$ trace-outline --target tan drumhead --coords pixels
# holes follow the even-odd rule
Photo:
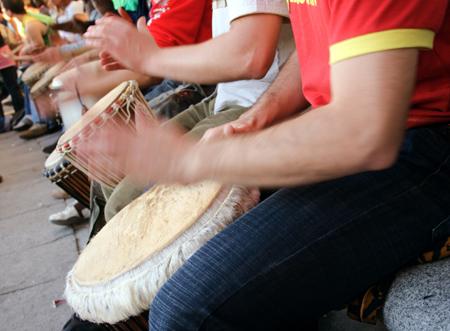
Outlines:
[[[133,81],[127,81],[120,84],[112,90],[102,98],[82,116],[83,117],[61,136],[58,142],[58,145],[62,145],[72,139],[76,135],[85,127],[95,120],[99,115],[110,107],[119,97],[121,95],[132,85],[137,84]]]
[[[45,168],[47,169],[51,169],[55,168],[58,164],[60,164],[63,158],[63,155],[59,152],[56,150],[54,150],[45,161]]]
[[[133,202],[113,218],[91,242],[82,253],[74,267],[73,277],[79,285],[93,285],[109,281],[141,264],[156,254],[175,240],[187,229],[192,226],[209,207],[220,191],[222,185],[212,182],[203,182],[198,184],[186,186],[157,186]]]
[[[42,94],[49,86],[55,76],[57,76],[66,63],[64,62],[59,62],[46,71],[38,81],[32,87],[30,92],[32,96],[37,96]]]
[[[37,62],[28,67],[21,77],[22,81],[29,85],[29,86],[33,84],[40,79],[47,69],[48,70],[51,66],[51,65],[46,63],[38,62]]]

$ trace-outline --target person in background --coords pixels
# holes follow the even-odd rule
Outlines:
[[[2,36],[0,34],[0,74],[3,80],[6,89],[11,97],[14,110],[14,114],[11,123],[13,124],[23,115],[24,111],[24,99],[20,88],[17,81],[17,68],[15,62],[5,56],[12,53],[9,48]],[[7,131],[5,123],[5,118],[2,105],[0,102],[0,133]]]

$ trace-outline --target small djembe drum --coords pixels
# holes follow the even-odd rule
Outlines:
[[[40,79],[44,74],[52,65],[46,63],[38,62],[29,66],[22,75],[21,79],[24,83],[30,87]]]
[[[139,89],[136,81],[128,81],[122,83],[101,99],[82,116],[81,120],[74,124],[59,140],[57,150],[63,154],[65,158],[90,177],[100,183],[109,187],[114,188],[126,175],[119,170],[113,171],[109,169],[105,169],[95,160],[99,158],[104,160],[108,159],[108,155],[101,155],[91,158],[87,155],[83,155],[79,148],[83,144],[95,143],[101,135],[101,130],[116,129],[119,127],[124,128],[135,134],[136,132],[136,124],[135,119],[139,111],[140,118],[153,122],[154,118],[152,111],[148,106],[142,94]]]
[[[60,62],[47,70],[42,76],[33,86],[31,89],[30,94],[33,101],[39,114],[44,117],[51,117],[55,116],[58,110],[54,101],[51,95],[51,91],[49,87],[54,77],[55,77],[60,73],[64,66],[66,62]]]
[[[90,182],[87,176],[72,165],[69,161],[64,159],[62,154],[55,150],[50,154],[45,163],[44,175],[52,182],[60,187],[79,202],[89,208],[90,204]]]
[[[236,186],[230,187],[214,182],[203,182],[187,186],[173,185],[157,185],[127,206],[105,225],[85,248],[67,277],[65,295],[68,303],[81,318],[96,323],[104,323],[105,329],[112,330],[148,330],[146,312],[157,292],[162,286],[191,255],[210,239],[248,210],[257,204],[259,197],[259,191]]]

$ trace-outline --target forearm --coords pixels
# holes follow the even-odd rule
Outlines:
[[[374,134],[374,130],[345,120],[333,106],[327,106],[304,114],[294,119],[289,120],[257,133],[245,135],[234,136],[228,139],[201,144],[196,144],[186,156],[184,162],[186,169],[180,172],[182,181],[189,182],[207,179],[214,179],[225,183],[264,187],[274,187],[311,184],[385,166],[384,162],[381,166],[374,156],[378,152],[371,147],[371,139]]]
[[[150,75],[165,77],[181,81],[188,81],[200,83],[212,83],[232,81],[246,79],[262,78],[266,73],[274,59],[281,22],[281,17],[273,15],[250,15],[254,17],[247,17],[234,22],[230,31],[215,38],[200,44],[156,49],[154,53],[147,57],[143,66],[144,72]]]
[[[256,112],[267,113],[266,123],[275,123],[303,110],[304,110],[310,105],[302,93],[302,85],[301,78],[299,74],[299,68],[297,55],[296,51],[294,51],[282,68],[279,74],[273,83],[250,110],[249,113]]]

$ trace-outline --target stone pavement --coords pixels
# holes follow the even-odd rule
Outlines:
[[[0,135],[0,175],[4,176],[0,187],[0,331],[59,331],[71,312],[70,308],[65,304],[53,309],[52,300],[62,297],[65,276],[75,261],[87,238],[87,225],[76,227],[60,227],[48,223],[48,216],[65,208],[65,202],[53,199],[49,193],[56,187],[41,175],[46,157],[41,151],[42,147],[56,140],[57,134],[30,141],[22,141],[14,131]],[[334,312],[321,320],[321,331],[383,331],[382,325],[375,327],[354,322],[345,317],[344,312]]]
[[[66,205],[64,201],[52,199],[50,193],[55,187],[50,181],[42,176],[43,166],[46,156],[40,149],[56,139],[55,135],[27,142],[22,140],[13,132],[0,134],[0,175],[4,176],[0,187],[0,331],[54,331],[59,330],[70,314],[70,308],[64,305],[53,309],[52,300],[62,297],[65,275],[76,259],[87,234],[87,225],[76,228],[70,227],[59,227],[48,223],[48,215],[63,210]]]

